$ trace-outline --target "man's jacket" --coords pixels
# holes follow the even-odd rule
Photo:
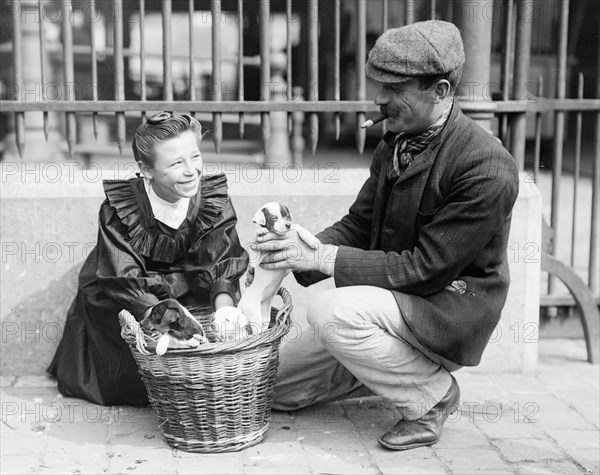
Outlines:
[[[370,285],[391,290],[407,323],[421,342],[434,352],[460,365],[478,365],[484,349],[499,320],[509,287],[509,272],[506,253],[512,208],[518,193],[518,169],[514,159],[496,139],[463,114],[456,102],[444,129],[395,181],[388,181],[386,175],[392,161],[394,135],[384,137],[376,149],[368,178],[346,216],[316,236],[323,242],[339,245],[334,276],[336,286]]]

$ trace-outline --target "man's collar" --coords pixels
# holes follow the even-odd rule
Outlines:
[[[397,135],[396,133],[391,131],[387,131],[382,138],[387,145],[391,148],[394,146],[395,140]]]
[[[384,135],[382,139],[390,148],[394,147],[396,140],[399,135],[403,133],[403,132],[396,133],[391,131],[387,131]],[[457,106],[458,106],[456,98],[454,97],[449,107],[450,111],[447,118],[446,122],[451,119],[454,111],[457,110]],[[447,108],[442,115],[448,110]]]

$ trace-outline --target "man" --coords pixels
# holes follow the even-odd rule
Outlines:
[[[381,84],[375,102],[387,117],[388,131],[375,151],[368,178],[346,216],[316,236],[321,242],[317,251],[310,249],[293,232],[283,241],[267,234],[260,248],[272,251],[264,268],[287,268],[295,271],[296,279],[305,286],[332,275],[337,288],[322,292],[308,304],[307,318],[314,331],[302,335],[301,341],[282,345],[280,373],[273,408],[287,410],[344,397],[364,386],[395,406],[403,418],[378,441],[388,449],[403,450],[437,443],[447,417],[459,404],[460,391],[451,371],[479,364],[483,351],[497,323],[507,295],[509,279],[506,251],[511,212],[518,190],[518,170],[514,160],[498,141],[462,113],[453,95],[461,75],[465,55],[459,31],[453,24],[440,21],[425,21],[384,32],[368,56],[366,75]]]

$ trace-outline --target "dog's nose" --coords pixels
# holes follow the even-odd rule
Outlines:
[[[288,223],[285,224],[285,227],[288,229],[290,229],[291,225],[292,224],[288,222]]]

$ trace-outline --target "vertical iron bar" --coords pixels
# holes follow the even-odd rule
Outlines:
[[[72,4],[69,2],[62,2],[62,19],[63,41],[63,63],[65,90],[65,97],[67,101],[74,102],[75,96],[73,42],[71,18],[72,18]],[[70,156],[73,157],[73,151],[76,140],[76,121],[74,112],[67,112],[65,116],[66,120],[66,137]]]
[[[222,93],[221,89],[222,85],[221,66],[221,0],[211,0],[212,34],[212,100],[219,102],[222,100]],[[220,112],[213,112],[213,139],[216,153],[220,153],[223,135],[222,124],[222,116]]]
[[[446,20],[450,22],[454,21],[453,11],[454,11],[454,4],[453,0],[449,0],[446,4]]]
[[[314,101],[318,101],[319,95],[318,41],[318,0],[308,0],[308,57],[309,63],[308,67],[309,87],[308,100]],[[315,154],[319,136],[319,120],[316,112],[310,112],[309,117],[310,137],[312,153]]]
[[[366,50],[366,25],[367,23],[366,0],[358,0],[357,7],[357,39],[356,62],[357,88],[357,99],[360,101],[366,101],[366,79],[365,72]],[[359,154],[363,154],[366,138],[366,129],[359,127],[365,120],[365,112],[357,112],[356,137]]]
[[[551,219],[551,227],[556,230],[560,217],[560,189],[562,170],[565,115],[564,111],[555,111],[555,118],[553,144],[552,192]],[[564,99],[566,95],[567,51],[569,0],[561,0],[560,17],[558,57],[557,99]],[[556,280],[549,274],[548,283],[548,293],[551,294],[555,288]],[[555,233],[553,244],[552,254],[556,254],[558,247],[558,233]]]
[[[92,101],[98,101],[98,81],[97,66],[96,47],[95,30],[94,25],[96,17],[96,13],[95,0],[90,0],[90,41],[91,53],[90,57],[92,82]],[[98,138],[98,126],[97,122],[98,116],[97,112],[93,112],[92,116],[93,132],[96,141]]]
[[[522,101],[527,98],[528,73],[530,66],[530,54],[532,23],[528,17],[528,13],[527,9],[533,5],[528,0],[517,0],[517,19],[515,63],[513,83],[513,98],[518,101]],[[522,113],[514,114],[511,121],[511,151],[519,166],[520,171],[524,168],[526,135],[526,113]]]
[[[286,82],[287,100],[291,102],[293,98],[292,63],[292,31],[291,27],[292,17],[292,0],[287,0],[286,3]],[[288,133],[290,136],[293,132],[293,126],[292,113],[287,113]]]
[[[382,7],[383,9],[382,28],[384,32],[388,29],[389,21],[389,1],[387,0],[383,0],[383,4]],[[387,120],[382,121],[382,134],[383,136],[386,132],[387,128]]]
[[[23,95],[19,92],[24,88],[22,64],[22,33],[20,21],[21,13],[21,5],[17,1],[13,15],[13,73],[15,85],[15,100],[22,102]],[[25,143],[25,112],[15,112],[15,139],[17,148],[20,158],[23,158]]]
[[[600,239],[599,234],[599,217],[600,213],[599,209],[600,187],[600,112],[596,112],[595,151],[593,168],[592,191],[591,222],[590,239],[590,246],[589,259],[590,263],[588,273],[588,284],[595,296],[599,297],[599,276],[600,272],[598,266],[599,244]]]
[[[261,101],[269,101],[271,96],[270,85],[271,81],[270,48],[270,0],[262,0],[260,4],[260,75],[261,85],[260,89],[261,93],[260,95]],[[268,143],[270,139],[270,116],[268,112],[261,112],[261,132],[265,157],[268,149]]]
[[[471,103],[478,103],[483,105],[486,101],[487,87],[490,83],[490,71],[492,44],[492,30],[487,22],[483,20],[486,12],[484,2],[462,2],[457,7],[457,26],[460,30],[464,45],[464,52],[469,61],[465,62],[462,74],[461,83],[465,99]],[[470,117],[484,129],[491,132],[493,115],[489,112],[475,112]]]
[[[415,23],[415,1],[413,0],[405,0],[405,20],[404,25]]]
[[[147,97],[146,80],[146,71],[145,60],[146,56],[145,51],[145,0],[140,0],[139,6],[140,24],[139,22],[140,34],[140,93],[142,101],[146,101]],[[145,121],[146,119],[146,111],[142,111],[142,120]]]
[[[45,87],[46,81],[45,59],[46,55],[45,48],[45,25],[42,7],[42,3],[41,1],[37,3],[38,9],[39,33],[40,56],[41,76],[41,88],[42,90],[41,95],[42,101],[46,101]],[[48,111],[43,111],[43,130],[46,142],[48,142]]]
[[[436,0],[430,0],[430,19],[435,20],[436,18]]]
[[[340,23],[341,19],[341,0],[335,0],[334,23],[335,32],[334,36],[334,91],[335,93],[334,100],[340,102],[340,85],[341,81],[340,76],[340,53],[341,31],[341,27]],[[335,136],[337,142],[340,136],[341,122],[341,113],[335,113]]]
[[[189,101],[196,101],[196,83],[195,79],[196,75],[195,66],[195,58],[196,54],[195,47],[194,8],[194,0],[188,0],[188,17],[189,39]],[[191,110],[192,116],[194,116],[195,112]]]
[[[304,112],[300,111],[294,111],[292,114],[293,129],[292,133],[291,142],[292,159],[294,164],[301,166],[303,162],[303,154],[305,146],[305,142],[303,134]],[[293,96],[295,101],[303,101],[303,89],[299,86],[293,86]]]
[[[577,223],[576,214],[577,210],[578,184],[580,173],[581,149],[582,121],[582,112],[578,111],[576,114],[576,131],[575,158],[573,177],[573,191],[572,214],[571,251],[571,267],[574,267],[575,263],[576,231]],[[584,81],[583,74],[580,72],[578,76],[578,90],[577,99],[583,99],[583,91]]]
[[[535,117],[535,138],[534,161],[534,183],[538,184],[539,180],[540,157],[541,153],[541,141],[542,119],[542,112],[536,112]],[[541,74],[538,79],[538,97],[543,97],[543,77]]]
[[[162,19],[163,41],[163,97],[165,101],[173,101],[173,87],[172,66],[173,62],[172,51],[172,21],[171,0],[162,0]]]
[[[592,193],[590,243],[588,278],[588,284],[595,296],[600,296],[600,287],[599,283],[600,277],[600,272],[598,267],[600,244],[599,230],[600,214],[600,114],[597,110],[595,118],[596,122],[595,139],[592,186]],[[596,82],[596,92],[595,97],[600,97],[600,44],[599,42],[596,60],[597,67]],[[600,37],[600,25],[596,25],[597,32],[597,36]]]
[[[115,98],[116,102],[124,102],[125,98],[125,84],[124,65],[123,42],[123,26],[125,22],[123,15],[123,5],[122,0],[114,0],[115,15],[113,24],[114,34],[114,40],[115,90]],[[122,155],[124,149],[126,138],[126,124],[124,112],[116,112],[117,130],[117,138],[119,151]]]
[[[382,17],[382,26],[384,32],[388,29],[389,21],[389,0],[383,0],[382,10],[383,8]]]
[[[511,67],[513,55],[513,51],[514,43],[513,39],[514,29],[514,0],[504,0],[504,42],[505,48],[502,60],[501,68],[502,100],[507,101],[510,96],[510,86],[512,82],[512,72]],[[508,147],[508,114],[503,114],[501,118],[499,135],[504,145]]]
[[[244,64],[243,60],[244,56],[244,37],[243,39],[244,28],[243,0],[238,0],[238,100],[243,103],[244,99]],[[239,135],[240,139],[243,138],[245,125],[244,120],[244,112],[239,112]]]

